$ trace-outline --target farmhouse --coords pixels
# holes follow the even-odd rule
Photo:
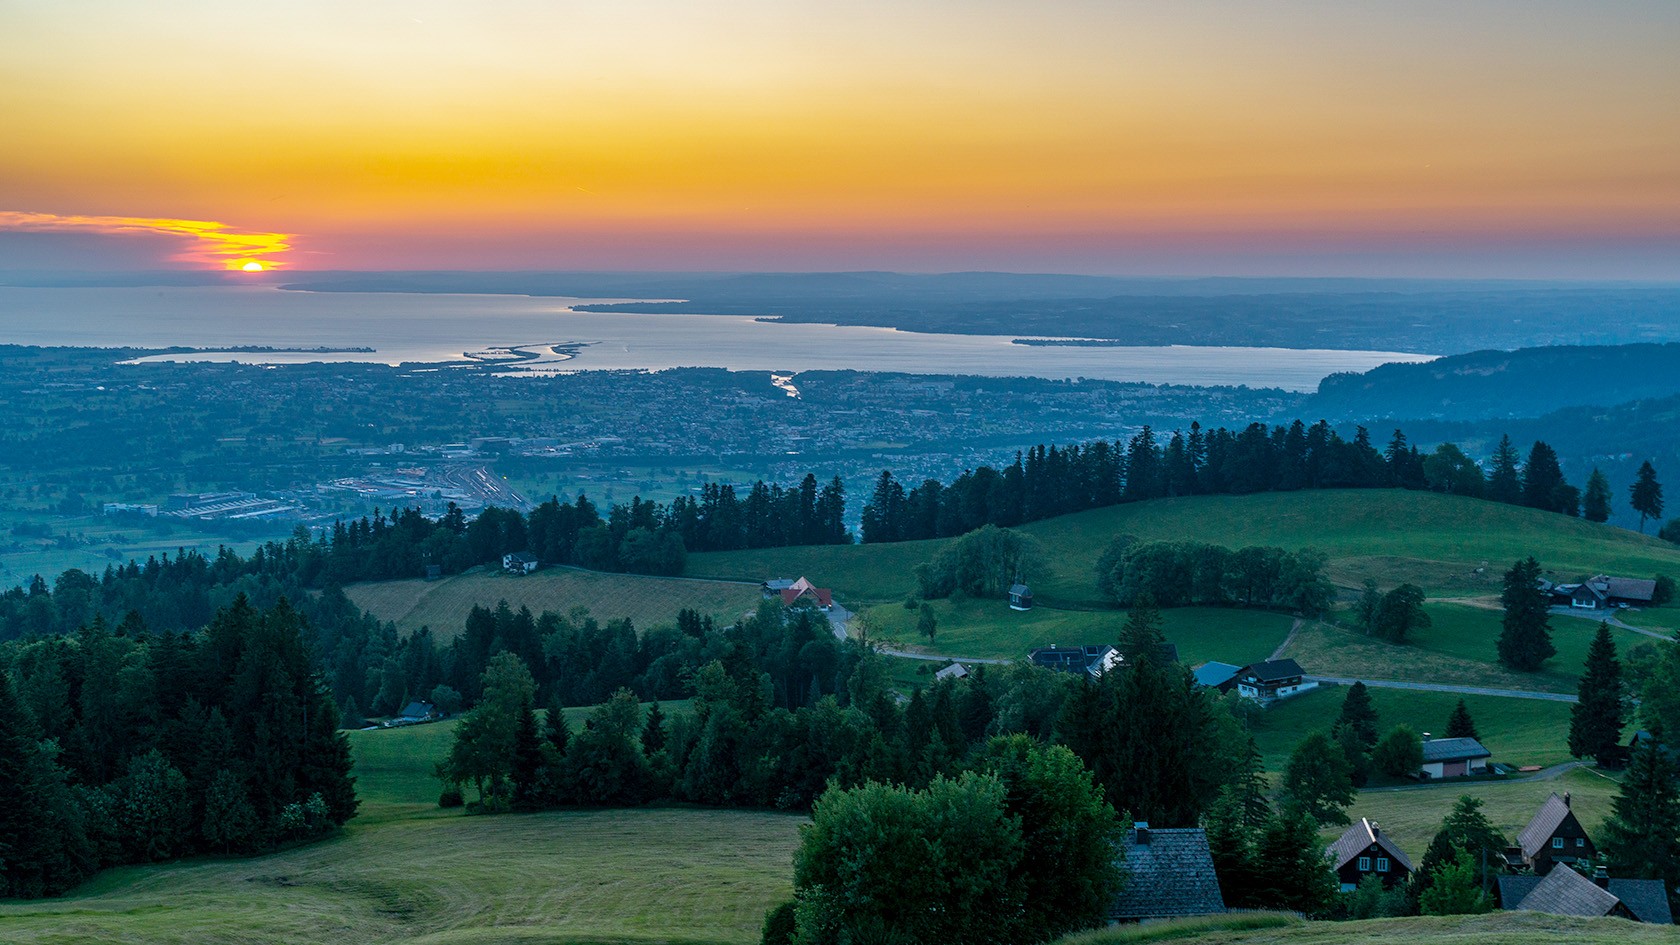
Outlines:
[[[525,552],[517,552],[503,555],[503,568],[506,573],[515,574],[529,574],[539,570],[540,562],[536,555]]]
[[[1570,793],[1560,795],[1553,793],[1519,835],[1517,846],[1507,852],[1507,859],[1511,866],[1525,866],[1538,875],[1548,875],[1556,864],[1573,864],[1580,861],[1590,861],[1596,857],[1597,849],[1572,811]]]
[[[1122,661],[1121,654],[1114,646],[1103,644],[1067,646],[1054,645],[1036,648],[1029,652],[1029,659],[1034,665],[1065,672],[1085,673],[1092,677],[1096,677],[1120,665]]]
[[[1655,595],[1657,581],[1597,575],[1587,581],[1576,584],[1549,584],[1544,587],[1551,595],[1553,605],[1579,610],[1598,610],[1634,606],[1639,607],[1651,605]]]
[[[1531,874],[1505,875],[1498,877],[1498,890],[1501,907],[1508,910],[1532,911],[1555,915],[1590,917],[1614,916],[1652,924],[1672,924],[1673,919],[1662,880],[1610,879],[1604,868],[1599,867],[1590,879],[1570,868],[1554,870],[1543,877]]]
[[[1423,764],[1417,775],[1423,779],[1436,779],[1486,774],[1491,753],[1475,738],[1448,738],[1434,739],[1426,733],[1422,745]]]
[[[1264,703],[1268,703],[1294,695],[1317,686],[1316,682],[1304,681],[1304,672],[1295,660],[1287,659],[1271,660],[1243,667],[1237,675],[1237,690],[1240,695]]]
[[[1407,881],[1414,870],[1412,862],[1376,824],[1362,817],[1359,822],[1352,825],[1325,851],[1344,893],[1353,891],[1365,876],[1374,875],[1380,878],[1385,889]]]
[[[966,678],[969,674],[968,670],[961,662],[954,662],[934,673],[935,681],[949,679],[959,679]]]
[[[1108,911],[1110,921],[1135,922],[1156,919],[1218,914],[1226,911],[1204,830],[1196,828],[1151,829],[1147,823],[1137,823],[1123,840],[1123,861],[1127,874],[1126,884]]]
[[[1019,611],[1026,611],[1031,609],[1033,605],[1033,596],[1029,587],[1025,584],[1017,583],[1011,586],[1008,591],[1009,605],[1011,609]]]

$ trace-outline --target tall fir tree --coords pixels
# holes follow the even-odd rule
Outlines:
[[[1374,747],[1379,737],[1379,717],[1368,689],[1362,681],[1356,681],[1349,687],[1333,730],[1350,728],[1356,733],[1360,743],[1367,752]]]
[[[1619,877],[1661,879],[1674,900],[1674,890],[1680,885],[1680,795],[1677,791],[1675,764],[1665,749],[1653,739],[1645,739],[1636,747],[1609,816],[1602,828],[1600,848],[1613,872]]]
[[[1482,801],[1473,795],[1461,795],[1429,845],[1413,876],[1408,895],[1415,904],[1434,882],[1443,866],[1455,862],[1461,856],[1468,855],[1475,868],[1474,883],[1482,890],[1492,890],[1495,876],[1503,871],[1503,855],[1508,841],[1488,820],[1482,809]]]
[[[667,740],[664,713],[657,700],[650,705],[645,718],[641,738],[644,753],[651,757],[664,750]]]
[[[1522,504],[1532,508],[1553,511],[1566,511],[1561,507],[1560,490],[1566,485],[1555,450],[1542,441],[1536,441],[1523,468],[1522,477]]]
[[[1641,465],[1637,473],[1635,482],[1630,488],[1630,506],[1640,514],[1640,532],[1644,532],[1646,520],[1660,520],[1664,510],[1662,488],[1651,461],[1645,460]]]
[[[1627,702],[1622,670],[1607,622],[1601,622],[1588,651],[1584,672],[1579,681],[1578,700],[1572,708],[1568,744],[1571,754],[1577,758],[1593,757],[1603,764],[1617,751],[1626,721]]]
[[[1166,641],[1161,629],[1162,619],[1160,609],[1153,594],[1145,590],[1135,601],[1121,630],[1116,646],[1127,662],[1133,664],[1140,661],[1163,662],[1166,652]]]
[[[1540,588],[1541,568],[1534,558],[1530,557],[1516,563],[1505,575],[1502,596],[1504,611],[1502,630],[1497,642],[1499,661],[1508,668],[1522,672],[1534,672],[1557,652],[1551,640],[1548,611],[1551,603],[1548,594]]]
[[[1479,735],[1472,717],[1464,700],[1460,697],[1448,721],[1446,728],[1446,738],[1466,738],[1479,739]]]
[[[1518,469],[1518,452],[1506,434],[1501,439],[1492,458],[1491,467],[1487,482],[1486,496],[1493,501],[1509,504],[1519,504],[1522,500],[1522,485]]]
[[[1588,478],[1583,497],[1582,516],[1589,521],[1600,523],[1606,522],[1611,514],[1611,492],[1608,480],[1599,468],[1595,467]]]

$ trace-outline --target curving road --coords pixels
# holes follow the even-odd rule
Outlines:
[[[895,649],[876,644],[875,650],[884,655],[901,658],[937,662],[958,662],[968,664],[983,664],[1000,665],[1015,662],[1011,659],[1001,658],[986,658],[920,653]],[[842,606],[838,601],[834,601],[828,615],[831,626],[837,639],[846,640],[849,636],[849,623],[853,614]]]

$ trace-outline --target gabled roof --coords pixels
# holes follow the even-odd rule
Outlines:
[[[1209,687],[1217,687],[1230,681],[1241,671],[1242,667],[1231,664],[1210,661],[1194,668],[1192,674],[1197,684]]]
[[[1008,593],[1012,596],[1030,596],[1031,592],[1028,585],[1017,583],[1010,586]]]
[[[967,668],[959,662],[954,662],[949,665],[937,671],[934,675],[935,679],[958,678],[965,678],[968,674]]]
[[[1554,792],[1518,836],[1518,844],[1525,858],[1531,858],[1543,848],[1565,820],[1572,814],[1569,803],[1561,796]]]
[[[408,704],[400,713],[400,717],[409,718],[424,718],[433,714],[435,710],[432,704],[424,702],[415,701]]]
[[[780,592],[784,604],[791,605],[801,599],[814,599],[821,608],[829,608],[832,603],[832,593],[830,589],[812,587],[808,585],[802,589],[796,584],[792,587],[784,589]]]
[[[1598,917],[1609,915],[1620,902],[1617,896],[1568,867],[1559,867],[1550,871],[1514,908],[1520,910],[1567,916]]]
[[[1606,594],[1611,597],[1648,602],[1654,598],[1656,583],[1654,579],[1635,579],[1615,577],[1601,577],[1594,581],[1603,580]]]
[[[507,555],[507,559],[513,563],[535,563],[539,560],[536,555],[528,552],[515,552]]]
[[[1459,738],[1445,738],[1425,740],[1422,745],[1424,763],[1475,759],[1491,757],[1491,753],[1475,738],[1461,737]]]
[[[815,586],[808,581],[805,577],[801,576],[793,584],[789,586],[789,589],[800,592],[811,591],[816,590]]]
[[[1529,873],[1522,874],[1501,874],[1496,877],[1500,908],[1505,909],[1516,909],[1518,905],[1541,881],[1542,877]]]
[[[1608,888],[1628,909],[1638,921],[1652,924],[1673,925],[1673,917],[1663,882],[1655,879],[1610,879]]]
[[[1263,682],[1270,682],[1304,675],[1304,671],[1295,660],[1288,658],[1278,660],[1271,660],[1248,665],[1241,670],[1244,675],[1252,674],[1259,680]]]
[[[1218,914],[1226,911],[1204,831],[1198,828],[1151,829],[1141,826],[1126,835],[1123,844],[1126,881],[1109,911],[1110,919],[1137,919]]]
[[[1349,827],[1327,850],[1333,869],[1339,869],[1354,860],[1374,844],[1380,848],[1394,861],[1408,872],[1414,871],[1414,866],[1408,858],[1377,825],[1362,817],[1358,822]]]

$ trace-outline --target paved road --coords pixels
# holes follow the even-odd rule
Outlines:
[[[1624,623],[1616,616],[1615,612],[1593,611],[1584,611],[1565,606],[1556,606],[1549,608],[1549,615],[1607,623],[1612,627],[1658,639],[1669,641],[1674,640],[1674,634],[1670,632],[1657,631]],[[1485,598],[1444,598],[1441,602],[1455,604],[1489,610],[1502,610],[1501,606],[1492,600]]]
[[[876,651],[884,655],[901,658],[938,662],[958,662],[968,664],[987,664],[998,665],[1010,663],[1014,660],[999,658],[986,658],[920,653],[895,649],[875,644]],[[831,626],[837,639],[846,640],[849,634],[849,623],[853,614],[835,600],[828,615]]]
[[[1349,685],[1357,681],[1363,682],[1367,687],[1454,693],[1464,695],[1477,695],[1570,703],[1575,703],[1578,698],[1574,695],[1547,692],[1400,681],[1364,679],[1309,675],[1305,679],[1322,683]]]

